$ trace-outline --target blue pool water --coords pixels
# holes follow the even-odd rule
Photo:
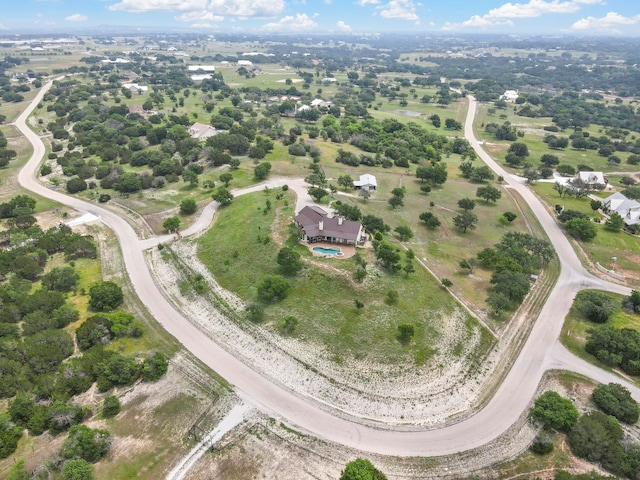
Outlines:
[[[312,250],[317,253],[328,255],[338,255],[342,253],[340,249],[338,248],[317,247],[313,247]]]

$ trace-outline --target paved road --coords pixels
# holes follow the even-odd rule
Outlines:
[[[566,368],[588,374],[601,381],[619,381],[616,377],[593,367],[567,353],[557,342],[562,323],[575,292],[586,286],[612,289],[623,292],[627,290],[617,286],[612,286],[589,275],[581,266],[575,254],[553,220],[535,197],[525,187],[513,185],[529,203],[547,231],[562,260],[563,267],[558,285],[553,291],[520,355],[494,396],[482,410],[457,424],[434,430],[409,431],[396,428],[373,428],[336,416],[330,407],[296,394],[280,385],[276,379],[265,378],[208,338],[178,312],[164,297],[152,278],[142,250],[148,244],[139,240],[130,225],[116,214],[94,205],[46,188],[36,180],[35,174],[45,153],[44,145],[38,136],[26,126],[26,120],[51,85],[49,81],[17,121],[16,125],[33,145],[34,153],[17,178],[22,186],[42,196],[74,208],[82,212],[96,215],[115,232],[121,247],[126,268],[135,291],[157,321],[187,349],[231,383],[246,402],[284,420],[289,424],[321,438],[368,452],[402,456],[434,456],[456,453],[481,446],[496,438],[513,424],[528,405],[544,372],[550,368]],[[501,170],[479,147],[470,129],[475,111],[475,102],[472,98],[465,132],[480,156],[496,170]],[[629,385],[636,399],[640,400],[640,389]]]

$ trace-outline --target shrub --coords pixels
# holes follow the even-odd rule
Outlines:
[[[111,418],[117,415],[121,410],[121,404],[118,398],[114,396],[106,396],[103,401],[102,414],[103,418]]]
[[[530,447],[531,451],[539,455],[544,455],[552,452],[554,448],[551,438],[548,433],[544,431],[540,431],[536,436]]]
[[[156,381],[162,377],[168,371],[168,361],[164,354],[160,352],[156,352],[145,359],[142,368],[142,375],[144,380],[149,382]]]
[[[111,437],[108,431],[97,429],[92,429],[84,425],[75,425],[70,429],[68,437],[65,440],[59,454],[64,458],[73,459],[82,459],[88,462],[96,462],[102,458],[109,450],[111,443]]]
[[[579,412],[570,400],[560,396],[557,392],[551,391],[547,391],[536,400],[533,407],[530,412],[530,418],[548,428],[566,432],[570,431],[576,423],[579,416]]]
[[[639,409],[638,404],[631,396],[629,390],[619,384],[610,383],[598,385],[594,390],[592,394],[592,399],[597,406],[604,412],[615,417],[622,422],[629,424],[633,424],[637,422],[639,417]]]
[[[277,275],[270,275],[265,277],[259,285],[257,290],[258,296],[261,300],[268,302],[275,302],[283,299],[287,297],[291,289],[291,286],[287,280],[281,276]]]
[[[196,212],[197,208],[196,200],[189,198],[183,200],[180,204],[180,211],[181,213],[186,215],[190,215]]]
[[[87,190],[87,184],[84,180],[79,177],[74,177],[69,180],[66,185],[66,190],[67,188],[68,193],[73,194],[83,191]]]
[[[584,290],[578,293],[575,302],[577,309],[586,317],[591,321],[598,323],[605,323],[618,309],[617,302],[613,300],[613,298],[604,292]]]
[[[114,309],[121,305],[124,299],[122,290],[118,285],[111,281],[105,281],[92,286],[89,291],[89,306],[95,311],[109,311]]]

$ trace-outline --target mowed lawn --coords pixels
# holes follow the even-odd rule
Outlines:
[[[294,278],[290,279],[292,290],[288,298],[267,308],[265,323],[271,328],[278,329],[286,316],[295,316],[300,322],[293,335],[311,343],[324,345],[338,362],[351,357],[398,364],[410,362],[425,363],[440,348],[439,343],[444,327],[443,319],[459,311],[456,303],[429,273],[420,268],[407,277],[404,273],[393,274],[374,268],[361,285],[353,281],[351,276],[357,267],[353,259],[321,259],[313,257],[305,246],[297,245],[296,249],[305,259],[305,268]],[[289,245],[296,245],[289,233],[293,215],[293,201],[290,195],[279,201],[270,194],[272,209],[265,214],[264,209],[267,198],[263,192],[236,198],[230,206],[220,211],[212,229],[199,239],[199,258],[205,263],[222,286],[238,294],[246,301],[255,301],[257,286],[266,275],[279,272],[276,257],[280,248],[273,239],[278,238],[285,239]],[[415,338],[404,347],[396,339],[398,325],[407,323],[415,326]],[[465,320],[463,338],[467,338],[475,332],[477,325],[463,313],[458,312]],[[388,290],[395,290],[400,294],[397,305],[386,305],[385,300]],[[362,254],[371,265],[375,260],[370,249],[363,249]],[[354,302],[356,298],[364,304],[363,308],[357,309]],[[482,348],[486,348],[490,342],[486,341],[483,334]],[[272,241],[265,243],[264,237],[270,233]]]

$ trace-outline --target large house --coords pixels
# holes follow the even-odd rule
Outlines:
[[[587,171],[578,171],[578,177],[585,183],[591,185],[605,185],[609,182],[604,178],[603,172]]]
[[[335,217],[329,217],[328,213],[319,207],[315,206],[306,206],[294,217],[295,225],[301,229],[301,240],[307,243],[324,242],[351,245],[363,245],[366,240],[364,228],[360,222],[347,220],[339,216]]]
[[[628,198],[620,192],[617,192],[604,199],[603,204],[604,208],[611,213],[618,213],[622,218],[626,226],[629,227],[640,224],[640,202]]]
[[[213,126],[208,125],[198,122],[197,122],[189,127],[188,132],[191,137],[198,140],[202,141],[206,139],[219,133]]]
[[[359,180],[354,180],[353,183],[355,189],[358,190],[374,191],[377,190],[377,182],[376,177],[370,174],[364,174],[360,176]]]
[[[186,69],[190,72],[197,72],[202,71],[206,73],[215,73],[215,66],[213,65],[189,65]]]
[[[507,102],[515,103],[519,96],[519,94],[517,90],[506,90],[504,94],[500,96],[500,100],[504,100]]]

